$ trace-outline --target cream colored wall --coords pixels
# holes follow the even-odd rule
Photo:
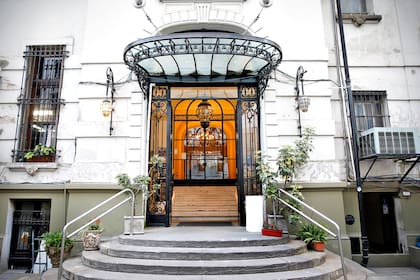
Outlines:
[[[119,190],[95,190],[87,188],[86,189],[78,188],[68,189],[68,209],[67,220],[70,221],[115,194]],[[126,204],[116,209],[112,212],[101,218],[101,225],[104,229],[103,236],[108,237],[114,236],[123,233],[123,221],[122,217],[125,215],[129,215],[130,211],[129,205]],[[87,214],[86,219],[82,219],[83,223],[78,222],[69,228],[69,232],[72,232],[89,220],[94,218],[128,196],[124,194],[120,197],[115,199],[115,201],[100,208],[91,214]],[[80,238],[80,235],[75,235],[76,239]]]
[[[415,245],[417,235],[420,236],[420,222],[419,215],[420,197],[420,193],[416,193],[412,192],[411,197],[407,198],[401,198],[402,215],[404,222],[405,229],[407,237],[407,243],[410,247],[410,245]]]
[[[349,236],[348,236],[344,218],[345,214],[344,203],[344,196],[343,187],[335,187],[330,185],[326,187],[321,185],[313,185],[303,188],[304,201],[337,223],[340,227],[344,254],[346,257],[351,258],[351,250]],[[330,239],[327,244],[327,248],[339,254],[339,249],[337,239],[330,236]],[[332,231],[336,233],[335,227],[326,222],[319,219],[309,211],[304,211],[310,216]]]

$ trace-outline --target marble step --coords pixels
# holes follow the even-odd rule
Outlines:
[[[181,260],[151,259],[141,259],[121,258],[105,255],[98,251],[83,251],[81,259],[84,265],[95,269],[113,272],[135,273],[139,272],[149,274],[187,275],[209,275],[232,274],[246,274],[253,273],[274,272],[305,269],[318,266],[325,262],[326,252],[319,252],[309,251],[302,254],[292,256],[258,259],[211,260]]]
[[[266,272],[254,274],[250,273],[246,274],[205,275],[168,275],[162,274],[140,273],[114,272],[99,270],[83,265],[80,258],[76,258],[68,260],[64,263],[64,273],[62,279],[83,280],[170,280],[253,280],[300,280],[304,279],[311,280],[331,280],[340,279],[342,273],[340,259],[337,255],[327,252],[327,256],[325,262],[319,266],[305,269],[279,272]],[[53,280],[57,279],[57,269],[51,269],[43,274],[42,280]]]
[[[128,258],[164,260],[226,260],[247,259],[251,258],[254,259],[282,257],[301,254],[306,252],[306,244],[300,241],[292,240],[286,244],[276,244],[269,246],[253,246],[221,247],[217,248],[211,247],[204,247],[200,248],[194,247],[169,247],[147,246],[125,245],[120,243],[116,240],[108,242],[102,243],[100,247],[100,252],[105,255],[122,258]]]
[[[177,247],[200,248],[209,248],[232,247],[255,246],[270,246],[283,244],[287,244],[289,240],[288,236],[278,237],[262,236],[261,233],[248,233],[246,238],[243,237],[243,233],[239,232],[236,237],[233,233],[228,237],[221,235],[224,233],[210,232],[212,235],[206,238],[205,234],[198,239],[191,237],[187,239],[183,236],[179,236],[179,238],[173,237],[169,240],[164,238],[159,239],[159,235],[154,236],[155,238],[151,237],[151,235],[118,235],[118,243],[125,245],[141,246],[146,247]],[[216,235],[220,233],[220,237]]]

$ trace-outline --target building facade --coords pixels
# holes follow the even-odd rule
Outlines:
[[[120,190],[115,178],[117,174],[126,173],[132,176],[149,174],[149,160],[155,154],[164,159],[164,166],[151,175],[159,186],[150,193],[147,208],[148,225],[170,226],[180,222],[225,221],[246,225],[245,196],[262,193],[255,175],[255,152],[262,149],[274,163],[279,147],[294,142],[308,126],[315,129],[314,149],[295,181],[302,185],[306,201],[338,223],[342,231],[346,256],[358,259],[361,254],[361,220],[365,222],[371,260],[379,262],[392,254],[392,263],[409,264],[409,247],[420,233],[420,224],[415,214],[419,209],[419,157],[420,53],[418,1],[364,0],[341,1],[350,73],[356,137],[363,188],[357,191],[348,102],[336,12],[335,1],[194,0],[98,1],[5,1],[0,2],[0,11],[3,22],[0,33],[0,221],[1,267],[25,265],[31,247],[26,238],[50,230],[59,230],[70,220]],[[122,216],[129,212],[127,204],[102,219],[108,237],[123,231]],[[307,113],[299,110],[303,96],[311,98]],[[41,161],[35,153],[42,151],[50,155]],[[328,243],[332,250],[337,250],[336,241]]]

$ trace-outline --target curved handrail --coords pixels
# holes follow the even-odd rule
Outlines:
[[[88,210],[79,216],[75,218],[69,222],[65,225],[62,231],[62,237],[60,257],[59,270],[58,268],[57,280],[61,280],[62,272],[62,267],[64,256],[64,251],[65,243],[66,239],[74,235],[93,222],[109,213],[120,206],[127,202],[131,200],[131,214],[130,231],[130,235],[134,234],[133,233],[133,224],[134,208],[135,196],[132,190],[127,188],[122,190],[94,207]],[[107,210],[89,221],[89,222],[80,227],[68,235],[66,235],[67,229],[70,225],[74,223],[92,212],[115,198],[126,192],[129,192],[130,196]]]
[[[342,244],[341,233],[339,225],[334,221],[317,210],[304,202],[295,197],[289,193],[282,189],[279,189],[280,193],[285,195],[299,203],[307,208],[324,220],[330,223],[336,228],[337,232],[336,234],[331,231],[327,228],[316,221],[301,211],[297,209],[279,197],[275,198],[288,207],[294,211],[298,213],[304,217],[308,220],[324,230],[329,234],[338,239],[339,250],[344,279],[344,280],[348,280],[345,272],[345,268],[343,248]]]

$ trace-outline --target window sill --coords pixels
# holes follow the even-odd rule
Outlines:
[[[13,162],[15,163],[10,163],[6,166],[10,171],[17,172],[26,172],[28,175],[33,176],[39,171],[54,171],[59,168],[58,167],[58,163],[54,162],[32,162],[30,163],[26,162],[20,163],[22,162]]]
[[[381,15],[369,14],[359,14],[357,13],[353,14],[349,13],[351,14],[344,14],[342,15],[343,21],[343,23],[352,23],[356,26],[358,27],[366,23],[378,23],[382,20],[382,16]]]

